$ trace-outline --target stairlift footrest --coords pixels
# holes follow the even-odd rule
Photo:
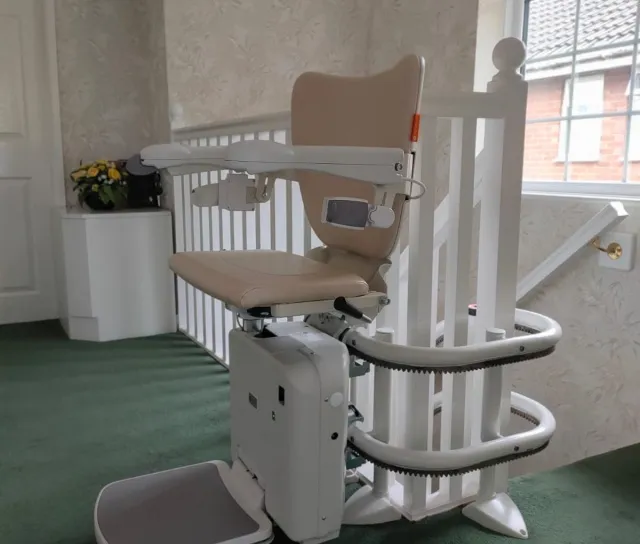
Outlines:
[[[181,544],[185,542],[215,544],[252,544],[272,540],[272,524],[264,512],[254,508],[244,508],[229,490],[233,477],[228,465],[220,461],[212,461],[119,481],[108,485],[99,493],[94,512],[94,522],[97,544],[130,544],[134,542],[152,542],[156,544]]]

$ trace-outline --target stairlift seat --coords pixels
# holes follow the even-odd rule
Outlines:
[[[274,304],[295,303],[334,299],[340,296],[349,297],[357,297],[369,293],[369,287],[366,281],[357,275],[305,257],[280,251],[264,250],[243,251],[190,252],[174,254],[170,260],[170,266],[173,271],[187,282],[205,293],[234,307],[247,309]]]

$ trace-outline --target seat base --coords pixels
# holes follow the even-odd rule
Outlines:
[[[272,524],[264,512],[250,507],[239,505],[242,500],[232,479],[231,469],[222,461],[213,461],[119,481],[108,485],[98,495],[94,513],[95,536],[98,544],[138,544],[150,542],[157,544],[251,544],[271,541],[273,537]]]
[[[334,305],[335,299],[313,301],[297,303],[275,304],[267,306],[257,307],[246,309],[241,308],[230,305],[226,305],[227,309],[236,312],[244,319],[261,319],[291,317],[333,312],[335,311]],[[386,293],[372,291],[364,295],[355,297],[345,297],[349,303],[363,312],[373,318],[378,315],[381,309],[389,302]]]

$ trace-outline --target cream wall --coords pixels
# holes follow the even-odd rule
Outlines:
[[[543,453],[522,462],[517,471],[554,467],[640,441],[640,297],[640,266],[629,273],[598,267],[598,251],[589,248],[519,306],[555,317],[563,327],[563,337],[555,354],[547,358],[519,365],[510,370],[516,390],[540,401],[552,410],[557,419],[558,428],[549,448]],[[604,206],[607,202],[553,197],[532,197],[524,197],[521,224],[519,269],[521,277],[534,267]],[[637,233],[640,229],[640,204],[624,203],[630,215],[615,231]]]
[[[154,141],[165,141],[170,137],[167,115],[166,83],[164,49],[160,46],[164,28],[161,2],[157,0],[124,1],[118,0],[55,0],[61,120],[65,175],[81,162],[101,158],[126,158]],[[76,198],[67,180],[67,203],[76,203]]]
[[[150,138],[152,143],[160,143],[170,141],[171,135],[168,92],[166,45],[165,28],[164,2],[157,0],[144,0],[144,10],[142,24],[142,31],[147,40],[147,71],[148,91],[150,100],[151,128]]]
[[[362,75],[389,67],[405,53],[423,54],[427,60],[427,81],[431,88],[470,88],[472,83],[476,20],[475,1],[433,0],[266,0],[260,1],[240,0],[234,2],[203,0],[165,0],[169,92],[175,128],[288,110],[290,92],[295,79],[302,71],[315,70],[339,74]]]
[[[403,55],[413,53],[422,55],[426,60],[425,81],[425,90],[471,90],[473,82],[474,55],[476,40],[477,0],[467,0],[463,2],[457,0],[372,0],[373,9],[367,58],[369,73],[373,73],[391,66]]]
[[[366,52],[372,4],[367,0],[239,0],[231,2],[223,0],[165,0],[169,92],[174,128],[288,110],[290,92],[296,76],[303,71],[317,70],[335,73],[363,74],[366,70]]]

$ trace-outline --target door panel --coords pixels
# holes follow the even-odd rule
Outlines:
[[[4,15],[0,17],[0,72],[3,76],[0,80],[0,132],[4,135],[14,134],[20,136],[24,136],[24,114],[25,110],[24,105],[23,77],[21,60],[23,55],[21,46],[20,21],[17,17]]]
[[[3,291],[7,293],[13,291],[31,291],[35,288],[33,269],[33,255],[34,251],[29,214],[28,180],[3,180],[0,190],[0,232],[13,234],[0,236],[0,255],[12,255],[11,259],[3,260],[2,273],[1,278]]]
[[[53,189],[51,175],[52,126],[50,111],[47,106],[50,102],[44,23],[43,3],[36,0],[0,0],[0,298],[0,323],[30,321],[57,317],[53,260],[51,241],[51,214],[53,203]]]

